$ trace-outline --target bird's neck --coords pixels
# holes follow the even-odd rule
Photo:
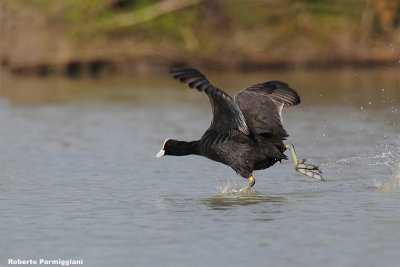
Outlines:
[[[177,141],[175,145],[174,144],[173,154],[171,153],[172,155],[177,156],[184,156],[193,154],[195,155],[199,155],[199,141],[193,141],[189,142],[183,141]]]

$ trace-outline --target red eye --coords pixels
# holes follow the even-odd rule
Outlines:
[[[170,144],[169,145],[167,142],[166,147],[169,147]]]

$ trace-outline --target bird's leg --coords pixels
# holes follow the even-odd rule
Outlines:
[[[244,192],[251,188],[255,183],[255,180],[253,176],[252,175],[248,178],[250,182],[249,183],[249,184],[241,188],[238,192]]]
[[[292,144],[288,144],[284,146],[286,147],[285,148],[289,149],[292,155],[293,160],[294,164],[295,170],[309,177],[319,180],[324,181],[324,180],[321,175],[323,173],[319,170],[318,166],[311,164],[306,164],[305,162],[306,160],[304,159],[299,162],[298,162],[294,147]]]

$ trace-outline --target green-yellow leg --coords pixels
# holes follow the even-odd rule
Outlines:
[[[249,180],[250,181],[248,185],[241,188],[238,192],[244,192],[248,190],[255,184],[255,180],[253,176],[252,175],[248,178]]]
[[[321,175],[323,173],[319,170],[318,166],[311,164],[305,164],[306,159],[304,159],[299,162],[298,162],[294,147],[292,144],[289,144],[285,145],[285,148],[289,149],[292,155],[293,160],[294,164],[295,170],[309,177],[319,180],[324,181],[324,180]]]

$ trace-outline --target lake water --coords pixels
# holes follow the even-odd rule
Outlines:
[[[298,156],[320,166],[327,182],[316,181],[295,171],[291,160],[279,163],[269,169],[255,172],[256,184],[253,190],[243,195],[234,194],[234,189],[248,183],[230,168],[198,156],[155,158],[165,139],[196,140],[210,124],[211,112],[207,97],[195,90],[190,90],[165,75],[68,79],[60,77],[37,78],[2,75],[0,112],[0,266],[7,266],[8,259],[82,259],[86,266],[400,266],[400,69],[348,70],[339,71],[234,73],[206,73],[211,82],[232,94],[248,85],[267,80],[284,80],[300,93],[302,104],[286,109],[283,114],[284,124],[291,137],[286,141],[295,145]]]

